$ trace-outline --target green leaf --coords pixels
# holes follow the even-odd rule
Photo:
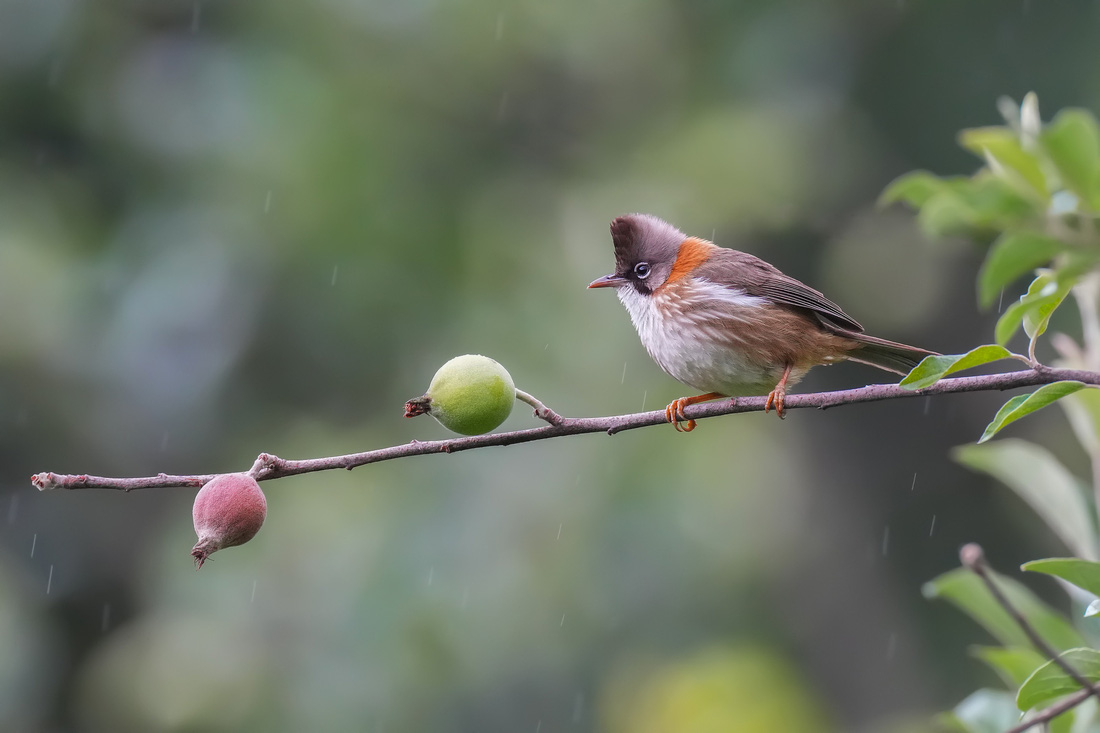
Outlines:
[[[1075,381],[1066,380],[1044,385],[1031,393],[1014,397],[1004,404],[986,428],[978,443],[986,442],[1007,425],[1068,395],[1088,387],[1088,385]]]
[[[914,390],[928,387],[947,375],[977,366],[1013,356],[1011,352],[999,345],[983,345],[964,354],[950,355],[938,355],[925,357],[908,375],[901,380],[900,386]]]
[[[1090,519],[1091,513],[1077,479],[1045,448],[1021,439],[1005,439],[991,443],[961,446],[953,451],[953,458],[971,469],[989,474],[1007,485],[1039,515],[1074,555],[1091,560],[1097,560],[1095,531]]]
[[[936,193],[921,206],[918,216],[918,221],[923,231],[929,236],[934,237],[967,234],[980,227],[980,217],[978,212],[958,191],[948,189]]]
[[[982,307],[988,307],[998,296],[1004,287],[1010,284],[1019,277],[1047,263],[1067,247],[1064,243],[1056,239],[1036,233],[1020,231],[1009,231],[1000,236],[991,248],[980,271],[978,280],[979,298]]]
[[[1031,643],[1012,618],[996,600],[979,577],[965,568],[958,568],[939,576],[922,587],[922,593],[928,598],[940,598],[950,602],[977,622],[1005,646],[1026,646]],[[991,573],[998,586],[1013,605],[1032,625],[1041,636],[1057,649],[1066,649],[1082,645],[1083,641],[1080,635],[1064,617],[1040,600],[1027,588],[1016,581],[996,573]]]
[[[1017,693],[1017,706],[1022,712],[1048,704],[1063,696],[1081,690],[1081,686],[1068,675],[1054,660],[1050,660],[1039,668],[1026,680]],[[1071,665],[1087,679],[1094,683],[1100,680],[1100,651],[1088,648],[1076,648],[1065,652],[1059,656]]]
[[[1020,714],[1016,707],[1015,699],[1012,694],[1001,690],[979,689],[960,702],[951,712],[938,716],[937,722],[950,730],[960,733],[1002,733],[1019,722]]]
[[[1014,689],[1019,687],[1034,671],[1047,660],[1032,648],[1024,646],[1006,647],[984,646],[972,646],[969,650],[970,654],[984,662],[996,672],[1006,684]]]
[[[1059,113],[1040,135],[1040,146],[1057,169],[1066,188],[1077,194],[1087,205],[1096,207],[1100,187],[1100,129],[1091,113],[1077,109],[1067,109]]]
[[[1024,571],[1039,572],[1058,577],[1095,595],[1100,596],[1100,563],[1090,561],[1078,558],[1050,558],[1031,561],[1021,566]]]
[[[947,184],[945,180],[927,171],[919,170],[902,175],[889,184],[880,196],[878,204],[882,206],[901,201],[917,209],[921,208],[934,195],[945,190]]]
[[[1056,274],[1049,270],[1043,270],[1031,283],[1027,293],[1009,307],[998,321],[995,330],[996,343],[1006,346],[1022,323],[1029,337],[1036,338],[1044,332],[1051,316],[1072,289],[1073,278],[1067,277],[1064,282],[1060,282]]]
[[[989,154],[998,162],[1018,175],[1037,192],[1046,197],[1048,196],[1046,181],[1036,157],[1024,150],[1017,134],[1007,127],[983,127],[964,130],[959,135],[960,145],[981,157]]]

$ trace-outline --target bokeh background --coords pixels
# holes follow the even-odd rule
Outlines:
[[[998,123],[995,99],[1037,91],[1047,116],[1060,106],[1100,107],[1100,4],[1021,2],[338,0],[312,2],[0,0],[0,729],[7,731],[722,731],[926,731],[928,716],[995,678],[964,653],[983,634],[954,611],[921,598],[920,583],[956,565],[959,544],[979,540],[999,567],[1062,550],[1013,495],[949,462],[948,448],[975,439],[1002,396],[968,395],[771,416],[745,415],[706,421],[689,436],[658,428],[399,461],[266,483],[269,519],[255,541],[192,567],[191,490],[36,492],[27,479],[36,471],[137,475],[245,470],[261,450],[299,459],[446,436],[431,419],[403,420],[402,402],[422,393],[436,368],[456,353],[487,353],[507,365],[519,385],[567,415],[652,410],[687,392],[649,361],[615,296],[583,287],[613,266],[607,222],[625,211],[655,212],[689,232],[756,253],[826,292],[875,334],[954,353],[989,339],[996,313],[978,313],[972,287],[982,250],[966,242],[927,242],[907,212],[874,206],[889,180],[913,167],[964,174],[979,164],[953,143],[958,128]],[[801,390],[853,387],[884,376],[858,365],[815,370]],[[1061,415],[1053,409],[1012,430],[1048,432],[1044,442],[1080,468]],[[516,410],[504,428],[535,426],[527,408]]]

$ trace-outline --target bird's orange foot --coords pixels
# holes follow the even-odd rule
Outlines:
[[[685,397],[675,400],[667,406],[665,411],[666,417],[666,421],[672,424],[677,431],[682,432],[691,432],[696,426],[696,421],[686,417],[683,411],[684,407],[693,403],[692,397]]]
[[[768,394],[764,409],[765,413],[768,413],[773,405],[774,405],[777,416],[781,419],[784,419],[785,415],[784,403],[785,397],[785,390],[780,386],[773,390]]]

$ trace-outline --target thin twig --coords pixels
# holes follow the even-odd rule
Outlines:
[[[516,431],[425,442],[418,441],[360,453],[304,460],[286,460],[270,454],[261,454],[251,472],[258,481],[331,469],[350,469],[377,462],[419,455],[456,452],[486,447],[511,445],[571,435],[602,432],[610,434],[650,426],[666,424],[665,409],[605,417],[561,418],[560,423]],[[810,408],[823,409],[844,405],[953,393],[1004,390],[1040,385],[1062,380],[1073,380],[1100,386],[1100,372],[1045,368],[990,375],[943,379],[931,386],[920,390],[909,390],[894,384],[878,384],[850,390],[788,395],[784,403],[787,410]],[[32,476],[32,483],[42,490],[99,488],[123,490],[201,486],[216,475],[160,475],[140,478],[110,478],[86,475],[67,475],[45,472]],[[686,417],[697,420],[730,414],[763,411],[766,397],[744,397],[691,406],[685,409]]]
[[[1004,733],[1022,733],[1035,726],[1047,723],[1056,717],[1080,705],[1091,696],[1100,692],[1100,685],[1090,685],[1089,689],[1084,689],[1072,694],[1055,704],[1041,711],[1035,715],[1006,731]]]
[[[565,419],[553,410],[549,408],[538,399],[526,392],[517,388],[515,391],[517,399],[526,403],[534,408],[534,416],[553,425],[562,425]]]
[[[977,575],[983,582],[999,605],[1007,612],[1028,638],[1036,649],[1045,656],[1049,658],[1082,688],[1083,699],[1094,694],[1100,701],[1100,691],[1095,688],[1093,683],[1071,664],[1035,630],[1031,624],[1010,601],[994,580],[990,568],[987,563],[981,546],[975,543],[969,543],[960,549],[960,558],[962,565]]]

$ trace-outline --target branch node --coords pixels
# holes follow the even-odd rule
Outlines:
[[[961,548],[959,555],[961,564],[968,569],[974,572],[978,572],[979,568],[984,564],[984,552],[982,547],[976,543],[968,543]]]
[[[281,461],[279,457],[273,454],[262,452],[257,457],[253,465],[248,472],[250,476],[257,479],[268,474],[276,471]]]
[[[535,397],[524,391],[516,388],[516,398],[526,403],[534,408],[533,413],[536,418],[543,420],[554,426],[562,426],[567,420],[548,407]]]

